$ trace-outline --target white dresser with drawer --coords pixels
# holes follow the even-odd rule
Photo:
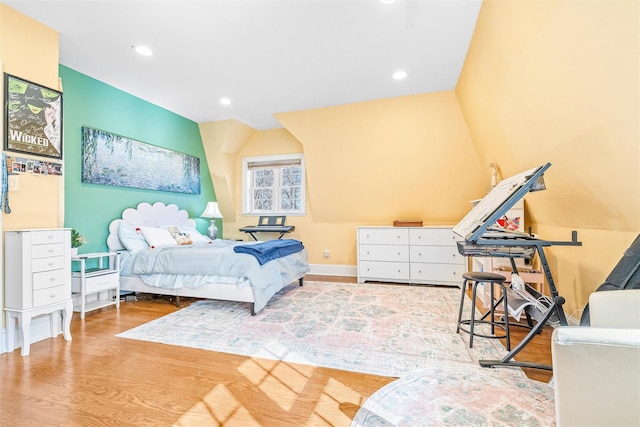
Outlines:
[[[462,274],[467,271],[467,263],[466,258],[459,254],[452,228],[448,226],[414,227],[372,227],[363,226],[357,228],[357,258],[358,282],[372,281],[462,286]]]
[[[65,339],[71,340],[70,325],[73,309],[71,294],[71,244],[70,229],[28,229],[28,230],[5,231],[5,310],[7,329],[7,349],[12,352],[15,348],[15,332],[17,319],[22,339],[21,356],[29,355],[31,340],[31,319],[48,313],[50,337],[54,337],[58,332],[55,326],[59,324]],[[59,323],[55,316],[61,316]]]

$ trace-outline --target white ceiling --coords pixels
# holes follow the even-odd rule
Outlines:
[[[237,119],[259,130],[281,127],[271,114],[422,93],[454,89],[464,62],[482,0],[399,0],[388,5],[375,0],[260,0],[158,1],[42,0],[2,0],[5,4],[57,31],[60,37],[60,63],[64,65],[199,123],[228,119]],[[153,57],[141,57],[131,47],[140,43],[154,50]],[[408,71],[408,77],[400,82],[391,78],[392,73],[401,69]],[[218,102],[221,97],[229,97],[233,104],[225,106]]]

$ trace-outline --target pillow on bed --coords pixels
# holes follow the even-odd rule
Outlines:
[[[125,248],[130,251],[135,251],[145,249],[149,247],[149,245],[142,234],[132,225],[124,221],[121,221],[118,228],[118,237]]]
[[[140,227],[143,236],[146,241],[151,248],[158,247],[171,246],[175,246],[179,243],[172,237],[168,230],[163,228],[149,227]]]

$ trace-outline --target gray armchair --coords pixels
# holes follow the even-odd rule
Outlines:
[[[640,289],[627,289],[592,293],[589,300],[591,326],[561,327],[554,330],[552,337],[553,382],[554,386],[557,426],[640,426]]]

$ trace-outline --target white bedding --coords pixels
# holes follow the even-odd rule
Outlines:
[[[130,252],[125,261],[127,274],[140,277],[148,285],[168,288],[197,287],[206,282],[226,283],[241,286],[248,284],[257,289],[263,289],[272,284],[287,285],[297,277],[300,272],[308,269],[307,256],[304,250],[290,255],[272,260],[262,265],[251,255],[234,253],[233,247],[243,243],[230,240],[217,240],[209,244],[197,244],[186,246],[176,246],[142,250]]]
[[[166,206],[158,202],[152,206],[146,203],[141,203],[136,210],[130,209],[123,211],[123,219],[114,220],[110,225],[109,248],[121,252],[121,275],[123,279],[122,289],[127,290],[127,284],[139,279],[155,293],[188,296],[191,288],[195,296],[202,297],[203,293],[210,299],[233,299],[234,290],[229,287],[237,288],[238,300],[246,301],[247,287],[251,288],[253,306],[251,312],[258,313],[275,293],[296,280],[301,279],[309,269],[306,250],[275,259],[262,265],[251,255],[234,253],[233,247],[242,243],[226,240],[216,240],[210,243],[198,243],[186,246],[154,247],[138,242],[132,250],[126,250],[121,239],[124,235],[118,232],[121,225],[128,230],[151,224],[155,226],[162,224],[172,224],[193,228],[195,224],[173,205]],[[158,212],[152,218],[162,215],[163,220],[151,219],[143,219],[140,212],[149,217],[149,212]],[[166,212],[179,213],[179,217],[173,218]],[[127,242],[127,246],[131,248],[131,242]],[[252,242],[244,244],[256,244]]]

